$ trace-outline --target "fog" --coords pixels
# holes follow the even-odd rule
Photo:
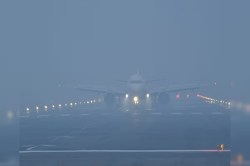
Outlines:
[[[66,101],[83,97],[84,93],[58,87],[59,84],[66,85],[98,85],[110,87],[122,86],[117,80],[125,80],[132,74],[139,70],[145,79],[167,78],[167,81],[161,83],[161,86],[193,83],[208,84],[216,82],[218,86],[208,90],[206,94],[218,98],[222,98],[250,102],[249,91],[250,78],[248,73],[250,69],[249,46],[250,30],[249,18],[250,14],[249,9],[250,2],[246,0],[237,1],[225,0],[189,0],[169,1],[159,0],[131,0],[121,1],[111,0],[107,1],[89,0],[83,1],[79,0],[69,1],[64,0],[56,1],[47,0],[39,1],[25,0],[27,1],[0,1],[0,71],[1,81],[0,85],[1,113],[11,109],[16,110],[25,106],[56,101]]]
[[[167,78],[169,84],[202,83],[218,82],[220,86],[220,95],[224,97],[230,94],[230,98],[247,98],[247,84],[250,80],[247,74],[249,70],[248,46],[249,42],[249,25],[247,21],[249,17],[248,1],[193,1],[150,1],[145,1],[41,1],[37,2],[31,1],[1,1],[1,8],[1,87],[1,107],[8,108],[14,105],[17,107],[21,105],[43,102],[64,98],[57,86],[59,84],[82,85],[102,85],[107,86],[120,85],[114,81],[120,79],[126,79],[132,74],[139,70],[146,79]],[[233,85],[233,89],[228,88]]]

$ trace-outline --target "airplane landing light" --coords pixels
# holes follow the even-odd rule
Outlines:
[[[138,104],[139,103],[139,99],[138,96],[134,96],[133,100],[134,102],[134,104]]]

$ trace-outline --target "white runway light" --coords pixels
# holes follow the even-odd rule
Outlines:
[[[46,104],[44,107],[45,111],[49,110],[48,109],[48,106]]]
[[[128,99],[129,95],[127,94],[126,93],[125,98]]]
[[[150,96],[149,92],[148,94],[147,92],[146,97],[149,98]]]

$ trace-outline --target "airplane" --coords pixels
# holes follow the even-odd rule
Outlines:
[[[107,106],[112,106],[116,103],[122,100],[124,100],[128,101],[128,103],[135,105],[139,105],[143,100],[152,99],[153,102],[159,104],[168,104],[170,100],[170,94],[173,93],[178,93],[183,91],[194,90],[198,89],[205,86],[206,85],[187,85],[183,87],[167,87],[156,89],[151,89],[147,88],[148,83],[154,82],[160,80],[144,80],[140,73],[138,72],[134,74],[126,81],[119,80],[121,81],[119,82],[123,82],[127,84],[127,88],[121,90],[104,88],[80,86],[73,88],[80,91],[91,92],[95,92],[99,94],[103,94],[104,96],[104,101]],[[178,99],[179,97],[179,93],[177,97]]]

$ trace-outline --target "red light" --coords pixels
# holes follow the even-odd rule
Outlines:
[[[176,98],[177,100],[180,99],[180,94],[176,94]]]

